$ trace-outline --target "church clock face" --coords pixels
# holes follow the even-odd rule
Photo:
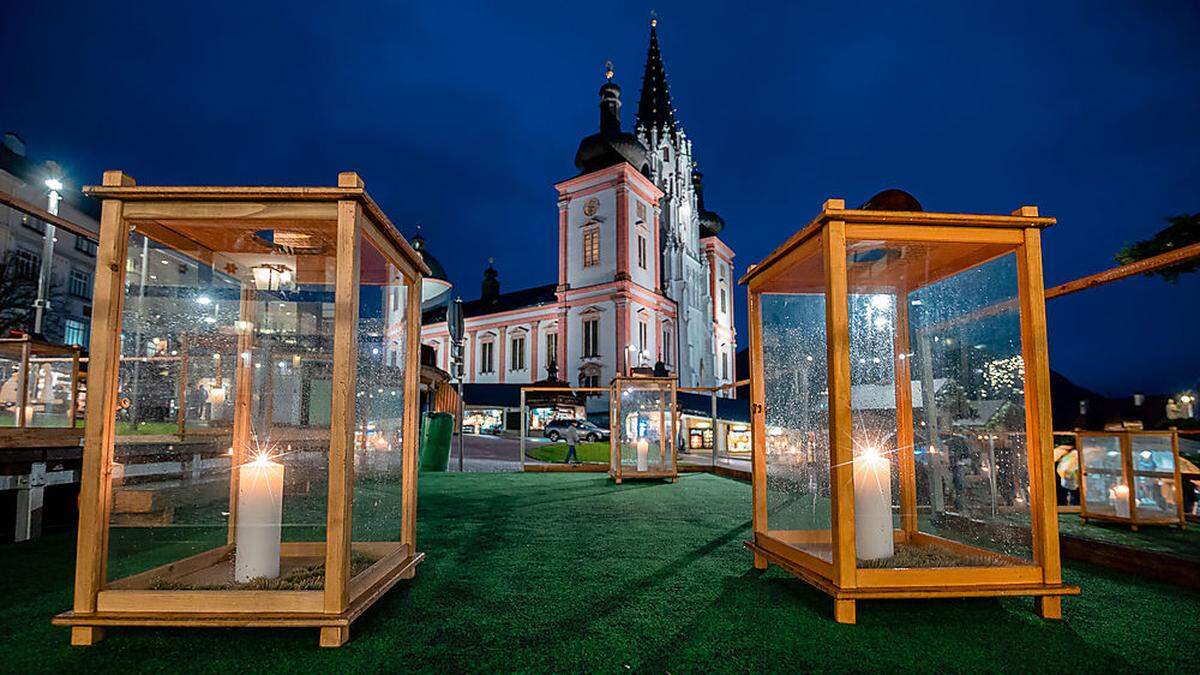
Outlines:
[[[599,199],[593,196],[592,198],[588,199],[583,208],[584,215],[589,218],[595,215],[598,211],[600,206]]]

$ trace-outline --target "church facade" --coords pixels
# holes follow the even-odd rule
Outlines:
[[[558,282],[501,294],[497,270],[490,266],[485,272],[480,298],[464,303],[465,333],[464,381],[482,383],[530,383],[547,378],[553,368],[559,378],[581,386],[607,386],[611,378],[639,367],[664,367],[686,387],[711,387],[735,382],[736,335],[733,320],[733,250],[718,237],[725,223],[704,206],[702,177],[696,169],[691,143],[672,109],[655,23],[651,23],[650,40],[634,132],[621,130],[621,92],[610,67],[600,93],[600,130],[582,140],[574,160],[580,174],[555,185],[558,198]],[[451,370],[451,347],[444,305],[426,310],[421,340],[434,350],[438,367]]]

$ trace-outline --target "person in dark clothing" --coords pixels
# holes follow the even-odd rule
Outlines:
[[[564,436],[568,446],[568,451],[566,457],[565,462],[569,464],[579,464],[576,453],[576,447],[578,440],[578,431],[574,422],[565,429]]]

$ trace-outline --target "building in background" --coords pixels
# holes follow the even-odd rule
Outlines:
[[[0,244],[0,259],[3,269],[0,290],[3,295],[3,332],[13,329],[33,332],[32,299],[36,299],[38,279],[41,268],[48,220],[57,222],[50,272],[49,304],[43,323],[42,335],[50,342],[87,346],[90,333],[92,282],[99,225],[99,203],[81,193],[53,162],[38,162],[27,156],[24,142],[15,133],[7,132],[0,147]],[[48,195],[47,178],[64,181],[57,221],[47,210]],[[13,306],[28,306],[28,313]]]
[[[736,382],[732,249],[719,239],[725,222],[704,205],[702,176],[697,169],[692,146],[672,107],[654,21],[633,132],[621,129],[621,94],[610,65],[600,92],[599,130],[581,141],[574,160],[579,174],[555,185],[558,197],[558,282],[502,293],[498,271],[491,265],[485,270],[479,299],[464,303],[466,345],[465,376],[466,382],[526,384],[546,379],[553,367],[560,379],[583,386],[606,386],[615,375],[659,365],[677,376],[682,386],[709,387]],[[422,340],[438,353],[440,367],[449,370],[450,345],[444,303],[426,309]]]

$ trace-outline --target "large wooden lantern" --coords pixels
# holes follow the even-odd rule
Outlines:
[[[612,381],[610,389],[610,476],[618,484],[627,479],[668,479],[673,482],[678,480],[676,442],[679,427],[675,380],[671,378],[647,377],[617,377]]]
[[[339,646],[349,638],[349,624],[400,579],[411,578],[424,555],[416,550],[415,523],[421,277],[429,271],[350,172],[339,175],[337,187],[144,187],[119,172],[106,172],[103,184],[84,191],[102,200],[100,244],[97,257],[74,606],[53,621],[72,628],[72,644],[94,644],[108,626],[319,627],[322,646]],[[162,443],[114,434],[118,411],[155,405],[177,407],[181,423],[207,432]],[[130,381],[120,364],[135,358],[147,363],[180,363],[180,391]]]
[[[15,447],[61,443],[75,446],[81,433],[75,428],[79,396],[80,356],[78,347],[52,344],[23,335],[0,339],[0,447]]]
[[[748,543],[758,569],[774,563],[833,596],[837,621],[853,624],[857,599],[1023,595],[1036,597],[1041,616],[1061,617],[1061,596],[1079,592],[1061,581],[1054,489],[1040,229],[1054,222],[1027,206],[1008,216],[893,211],[845,209],[843,200],[829,200],[815,219],[744,276],[749,291],[753,444],[753,541]]]
[[[1182,481],[1178,447],[1178,433],[1174,431],[1103,431],[1105,432],[1077,432],[1077,446],[1081,456],[1080,515],[1084,521],[1097,520],[1128,524],[1134,531],[1141,525],[1173,525],[1183,528],[1186,523],[1182,494]]]

